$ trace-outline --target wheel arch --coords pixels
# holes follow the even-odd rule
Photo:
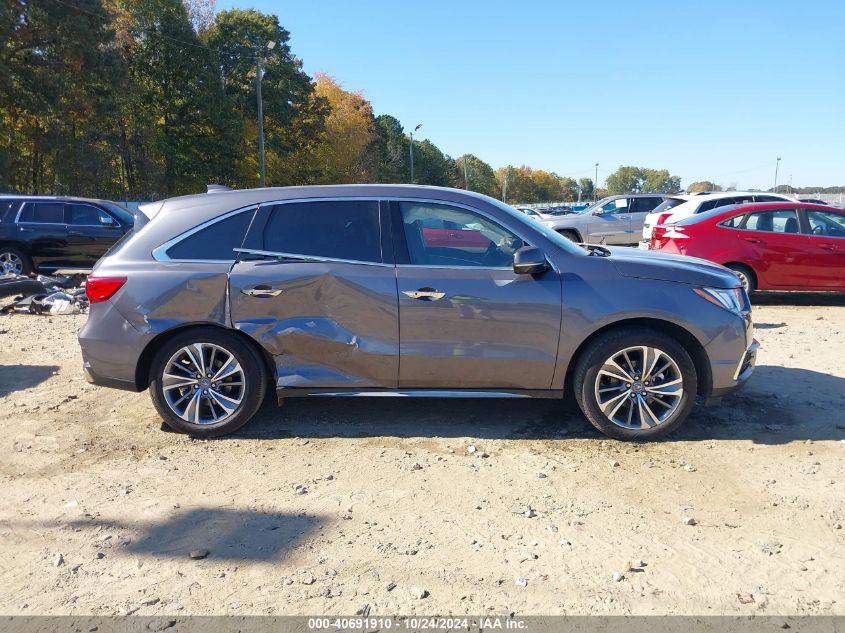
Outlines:
[[[723,263],[722,265],[728,268],[732,266],[736,266],[741,267],[749,271],[753,278],[755,288],[758,288],[760,279],[759,275],[755,269],[754,266],[746,262],[737,260],[733,260]]]
[[[580,231],[575,228],[561,227],[554,230],[562,235],[568,233],[573,234],[577,239],[579,243],[583,242],[583,237]]]
[[[158,350],[170,340],[176,336],[193,329],[215,329],[221,332],[235,336],[245,343],[254,351],[264,364],[271,386],[275,390],[275,378],[276,372],[274,363],[271,356],[252,338],[239,330],[225,327],[215,323],[201,322],[180,325],[160,333],[148,342],[138,359],[135,372],[135,383],[139,392],[149,387],[149,376],[153,360]]]
[[[592,332],[579,346],[569,361],[565,377],[564,390],[572,389],[572,375],[579,360],[591,343],[599,337],[611,331],[632,328],[648,328],[666,334],[680,343],[689,354],[695,367],[698,381],[698,394],[705,397],[710,394],[712,387],[712,376],[709,358],[703,346],[693,334],[678,324],[661,319],[648,317],[640,317],[620,320],[606,325]]]

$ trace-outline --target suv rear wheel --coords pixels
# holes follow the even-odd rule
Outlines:
[[[200,328],[178,335],[166,343],[157,353],[152,363],[150,381],[151,398],[157,411],[167,425],[177,431],[197,437],[215,437],[233,432],[250,420],[260,407],[266,391],[267,379],[263,362],[250,347],[234,335],[211,328]]]
[[[621,440],[651,440],[668,434],[681,425],[692,409],[697,392],[697,376],[694,364],[686,350],[674,339],[658,331],[638,328],[626,328],[604,334],[591,343],[581,356],[575,368],[574,379],[575,396],[582,411],[594,426],[607,436]]]
[[[7,246],[0,246],[0,275],[9,274],[24,275],[28,275],[33,272],[33,267],[32,262],[27,253],[15,247]]]

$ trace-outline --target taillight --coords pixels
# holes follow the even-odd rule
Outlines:
[[[86,296],[91,304],[107,301],[126,283],[128,277],[99,277],[89,276],[86,282]]]

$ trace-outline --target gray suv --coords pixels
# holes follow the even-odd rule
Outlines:
[[[748,300],[732,271],[703,261],[634,250],[577,245],[495,199],[461,190],[403,185],[343,185],[233,191],[176,198],[140,208],[134,231],[98,263],[86,286],[92,308],[80,335],[85,375],[91,383],[137,391],[149,388],[155,408],[169,427],[198,437],[218,436],[238,429],[255,414],[269,389],[280,399],[296,396],[397,396],[561,398],[571,388],[584,414],[602,432],[617,439],[644,440],[659,437],[681,425],[698,397],[714,400],[739,388],[752,374],[756,354]]]
[[[640,241],[646,216],[670,196],[666,194],[625,194],[605,197],[579,212],[543,221],[546,226],[556,231],[574,242],[613,245],[634,245]]]

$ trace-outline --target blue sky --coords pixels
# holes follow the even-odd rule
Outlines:
[[[475,1],[322,1],[218,0],[217,9],[254,7],[277,15],[291,34],[291,48],[309,73],[323,71],[337,78],[349,90],[362,90],[377,114],[392,113],[409,129],[422,121],[420,133],[453,157],[470,151],[495,167],[524,164],[574,177],[592,176],[598,161],[600,181],[622,164],[669,169],[686,183],[706,179],[747,188],[772,187],[776,157],[781,155],[779,182],[797,186],[845,184],[845,3],[833,0],[781,1],[734,0],[686,1],[483,2]]]

